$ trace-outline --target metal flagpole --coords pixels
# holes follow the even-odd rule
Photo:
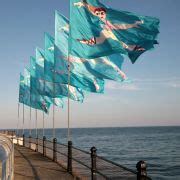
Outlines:
[[[43,94],[45,94],[45,84],[46,86],[45,81],[45,58],[44,60],[44,64],[43,67],[44,65],[43,69],[44,67],[43,72],[43,77],[44,75],[43,82]],[[44,110],[43,113],[43,139],[45,134],[44,132],[44,128],[45,124],[44,119],[45,118],[44,115]],[[44,101],[45,101],[45,100],[44,99]],[[44,107],[45,107],[45,106],[44,105]]]
[[[43,114],[43,138],[45,134],[44,132],[45,124],[44,120],[45,116],[44,118],[44,111]]]
[[[32,129],[31,126],[32,122],[30,121],[32,121],[31,112],[31,87],[30,90],[30,113],[29,111],[30,115],[29,130],[29,135],[31,138],[32,131],[31,133]],[[30,87],[31,85],[31,76],[30,78]]]
[[[70,135],[71,137],[70,132],[70,75],[71,77],[70,68],[70,57],[69,59],[70,51],[70,42],[71,30],[69,26],[69,30],[68,45],[68,134],[67,135],[68,137],[67,138],[69,143],[71,140],[71,138]]]
[[[36,110],[36,115],[35,113],[36,117],[36,119],[35,117],[36,121],[35,125],[36,127],[36,139],[38,137],[38,133],[37,124],[37,108]]]
[[[32,133],[31,124],[32,119],[31,114],[31,105],[30,107],[30,116],[29,129],[29,135],[30,137]]]
[[[71,45],[70,40],[71,33],[71,29],[69,26],[69,30],[68,45],[68,133],[67,131],[68,135],[67,133],[68,138],[67,136],[68,144],[68,159],[67,168],[68,172],[72,173],[72,157],[71,159],[72,155],[72,143],[71,139],[70,124],[70,80],[71,74],[70,69],[71,71],[70,64],[70,59],[69,57],[71,48],[70,47],[70,43]]]
[[[36,118],[36,147],[35,151],[39,152],[38,151],[38,127],[37,122],[38,124],[37,119],[37,108],[36,111],[36,115],[35,113],[36,117],[35,120]]]
[[[24,102],[23,105],[23,130],[22,135],[24,135]]]
[[[53,79],[53,140],[55,137],[55,57],[54,59],[54,66]]]
[[[72,173],[72,144],[70,130],[70,75],[71,77],[70,70],[71,70],[70,67],[70,57],[69,59],[70,51],[70,43],[71,29],[69,25],[69,30],[68,45],[68,126],[67,139],[68,143],[67,141],[68,145],[68,155],[67,162],[68,160],[67,165],[67,171],[70,173]],[[70,10],[69,12],[69,18],[70,16]]]
[[[55,106],[53,101],[53,139],[55,138]],[[53,100],[54,101],[54,100]]]
[[[31,137],[32,133],[32,123],[31,110],[31,92],[30,94],[30,113],[29,111],[30,115],[29,128],[29,147],[31,150],[31,139],[32,135]]]
[[[18,116],[17,129],[17,136],[19,133],[19,121],[20,117],[19,119],[20,113],[20,103],[18,103]]]
[[[68,53],[68,141],[71,141],[70,134],[70,67],[69,54],[69,50]]]

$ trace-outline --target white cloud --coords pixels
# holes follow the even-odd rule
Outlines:
[[[137,78],[133,79],[133,82],[136,83],[147,83],[152,84],[150,83],[154,84],[156,83],[160,84],[158,83],[163,84],[168,83],[172,82],[170,83],[175,82],[180,82],[180,77],[169,77],[167,78],[159,78],[149,79],[145,78],[143,79]]]
[[[120,90],[133,91],[137,91],[141,89],[136,85],[132,83],[120,83],[113,81],[107,81],[105,84],[105,88],[115,90]]]
[[[132,81],[136,84],[140,85],[144,84],[149,85],[160,86],[172,88],[180,88],[180,77],[170,77],[168,78],[164,78],[148,79],[135,79]]]
[[[170,83],[166,83],[165,85],[172,88],[180,88],[180,82],[168,82]]]
[[[113,81],[106,81],[105,86],[105,88],[113,90],[118,90],[133,91],[137,91],[149,88],[155,88],[159,87],[170,88],[180,88],[180,77],[168,77],[170,78],[165,78],[147,79],[143,79],[137,78],[132,80],[132,83],[120,83]]]

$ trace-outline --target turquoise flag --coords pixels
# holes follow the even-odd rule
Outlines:
[[[23,101],[24,91],[24,77],[21,73],[20,75],[20,79],[19,88],[19,102],[21,103],[25,103],[23,102],[24,100]]]
[[[52,66],[49,67],[50,64],[49,64],[44,56],[44,50],[40,49],[41,48],[36,48],[36,59],[32,57],[31,58],[31,68],[30,72],[32,73],[31,80],[32,91],[36,91],[40,94],[44,96],[44,98],[50,98],[52,103],[53,103],[57,106],[63,107],[63,102],[62,98],[64,98],[68,96],[68,85],[66,84],[58,83],[54,83],[53,81],[53,77],[52,77],[54,73],[51,73],[52,72],[51,69]],[[69,95],[71,99],[76,101],[83,102],[84,97],[83,93],[81,89],[70,86],[70,93]],[[46,80],[47,77],[49,81]]]
[[[29,70],[30,82],[30,89],[32,93],[39,93],[40,94],[37,87],[39,87],[37,85],[36,70],[36,58],[31,56],[30,59],[30,65],[28,69]],[[42,89],[43,91],[43,88]]]
[[[46,67],[45,68],[47,71],[46,79],[50,81],[53,81],[57,83],[68,84],[68,61],[63,59],[62,57],[62,53],[65,54],[54,44],[54,40],[50,35],[46,33],[45,36],[45,58],[46,60],[45,65]],[[102,93],[104,90],[104,81],[100,79],[93,77],[94,79],[87,77],[84,76],[77,73],[76,74],[71,71],[71,72],[70,81],[70,85],[90,92],[95,92]],[[71,65],[71,70],[72,70],[73,67]],[[54,63],[53,65],[53,61],[54,59]],[[64,45],[60,46],[63,47],[63,46]],[[47,66],[46,64],[47,62]]]
[[[62,107],[63,109],[64,105],[63,99],[59,98],[55,98],[53,99],[53,103],[55,106]]]
[[[25,101],[27,106],[30,102],[31,107],[41,110],[47,113],[48,113],[48,109],[50,108],[51,100],[52,102],[51,98],[41,95],[37,89],[37,82],[36,84],[32,81],[31,80],[32,77],[30,73],[31,72],[29,67],[26,67],[24,70],[24,85],[26,93],[24,97],[28,100]]]
[[[70,31],[71,37],[69,41],[72,55],[77,55],[84,58],[95,58],[105,56],[116,53],[120,53],[128,55],[133,64],[141,54],[146,51],[154,48],[154,44],[158,44],[156,39],[159,32],[159,20],[153,17],[136,15],[136,14],[130,12],[122,11],[115,10],[105,6],[97,0],[70,0]]]
[[[35,67],[35,77],[32,77],[32,81],[39,93],[44,96],[46,95],[45,92],[45,88],[44,73],[44,55],[43,57],[44,52],[43,49],[37,48],[36,47],[36,52]],[[42,83],[39,82],[42,81]]]
[[[39,79],[44,79],[44,60],[45,62],[44,55],[44,50],[40,48],[37,47],[36,50],[36,64],[35,68],[36,78]]]
[[[56,74],[54,70],[55,68],[54,69],[55,64],[54,57],[54,38],[47,33],[44,33],[44,55],[45,59],[44,66],[44,76],[45,80],[51,82],[55,82],[55,76]]]
[[[39,87],[35,89],[37,90],[39,94],[44,95],[50,98],[63,98],[68,97],[68,84],[64,84],[56,83],[45,81],[46,86],[45,91],[42,90],[44,85],[44,80],[39,80],[38,85]],[[70,87],[70,93],[69,95],[70,99],[81,102],[83,102],[84,96],[82,90],[78,88],[71,86]],[[37,84],[37,79],[31,77],[31,80],[32,84]]]
[[[76,56],[69,55],[69,60],[71,63],[72,68],[72,72],[75,74],[81,74],[82,76],[91,77],[95,76],[95,77],[103,79],[107,79],[119,81],[127,81],[127,78],[125,74],[121,69],[122,67],[123,59],[124,59],[122,55],[118,53],[119,54],[114,54],[107,57],[102,57],[94,59],[91,59],[79,58],[78,55]],[[62,39],[63,41],[64,42],[68,42],[69,34],[69,22],[67,18],[66,18],[57,11],[56,12],[56,22],[55,39],[56,43],[60,48],[61,44]],[[67,46],[67,43],[63,43],[63,47],[68,47]],[[63,51],[64,52],[68,53],[66,48],[64,48]],[[68,60],[67,56],[64,56],[64,59]]]
[[[68,84],[61,84],[57,83],[49,82],[46,81],[46,95],[49,97],[55,98],[60,96],[63,97],[61,96],[65,97],[68,97]],[[70,99],[81,102],[83,102],[84,96],[82,90],[73,86],[70,85],[69,88],[69,95]]]
[[[46,97],[48,89],[46,86],[45,75],[44,67],[45,61],[44,54],[45,56],[44,52],[45,53],[43,49],[39,48],[36,48],[36,66],[35,68],[36,72],[36,76],[35,80],[36,82],[36,86],[40,94],[44,95],[45,100],[46,98],[48,99],[49,97]],[[63,101],[61,97],[62,96],[58,96],[57,98],[56,96],[56,99],[57,100],[49,98],[52,100],[50,102],[56,105],[57,106],[62,107],[63,109],[64,104],[63,106]],[[55,101],[57,102],[59,103],[55,103]]]
[[[29,85],[29,77],[30,76],[26,77],[22,75],[20,75],[19,93],[19,102],[31,107],[35,109],[36,109],[46,112],[44,113],[48,113],[48,110],[50,106],[50,103],[44,100],[40,95],[36,93],[32,93]],[[27,71],[29,70],[25,70],[25,73],[29,72]],[[28,81],[28,85],[27,83]]]
[[[55,60],[56,66],[54,66],[59,68],[54,70],[58,73],[56,74],[60,74],[64,73],[64,78],[66,75],[66,80],[68,77],[67,78],[68,70],[68,63],[69,65],[68,58],[68,38],[69,34],[68,29],[68,21],[66,18],[56,11],[55,14]],[[98,78],[88,71],[84,64],[82,63],[79,64],[75,62],[71,61],[70,63],[71,77],[70,81],[71,85],[82,88],[84,90],[91,92],[95,92],[102,93],[104,90],[104,82],[102,78]]]
[[[30,58],[30,65],[29,63],[30,67],[29,65],[30,74],[32,77],[36,77],[36,58],[32,56]]]

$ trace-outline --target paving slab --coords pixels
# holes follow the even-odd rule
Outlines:
[[[15,144],[14,163],[14,179],[17,180],[72,180],[76,179],[70,174],[66,172],[67,171],[56,163],[39,153],[22,146],[16,145]]]

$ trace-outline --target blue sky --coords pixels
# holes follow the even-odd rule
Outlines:
[[[160,44],[153,50],[142,55],[133,66],[127,58],[122,68],[133,81],[133,84],[119,84],[115,82],[106,81],[106,85],[105,94],[101,95],[91,94],[87,94],[83,104],[71,103],[71,127],[83,127],[122,126],[141,126],[164,125],[180,125],[180,73],[179,69],[180,65],[180,52],[179,48],[180,34],[180,0],[153,0],[149,1],[139,0],[117,0],[102,0],[103,3],[119,10],[125,10],[144,15],[154,16],[160,18],[160,34],[158,39]],[[58,10],[66,16],[69,14],[68,4],[68,0],[55,0],[51,1],[37,0],[26,1],[22,0],[1,0],[0,9],[0,60],[1,64],[0,69],[1,91],[0,96],[1,101],[0,106],[0,128],[12,128],[16,126],[17,122],[17,112],[18,92],[19,74],[28,63],[29,56],[35,54],[35,46],[43,47],[43,36],[44,30],[54,35],[54,10]],[[56,109],[56,127],[67,127],[67,108],[62,109]],[[46,127],[52,127],[52,112],[46,119]],[[26,125],[28,128],[29,114],[29,109],[26,108]],[[39,121],[39,127],[42,127],[42,113],[38,113]]]

